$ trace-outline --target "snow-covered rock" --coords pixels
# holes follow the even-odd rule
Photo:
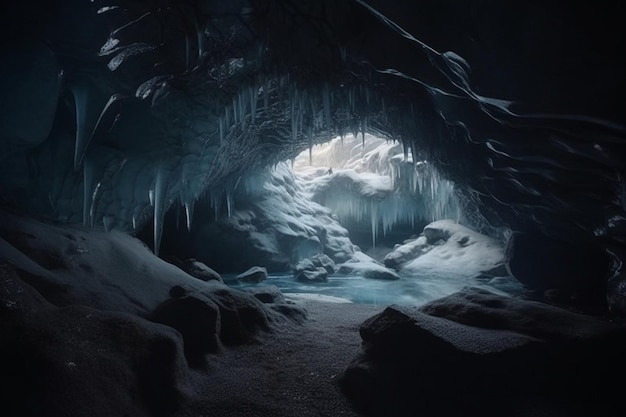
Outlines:
[[[255,266],[251,268],[236,276],[236,279],[239,281],[249,283],[259,283],[268,279],[267,269],[265,267]]]
[[[452,220],[447,219],[433,222],[426,226],[421,236],[396,247],[393,251],[386,255],[384,261],[386,265],[402,272],[403,275],[421,275],[430,273],[453,278],[466,278],[479,277],[483,275],[492,276],[498,271],[506,276],[506,272],[502,267],[504,263],[504,244],[498,240],[474,231]]]
[[[234,272],[257,265],[263,265],[271,272],[291,271],[300,260],[324,254],[337,263],[347,261],[355,251],[347,230],[339,223],[331,210],[310,200],[295,178],[293,173],[286,163],[280,163],[273,169],[254,177],[242,181],[234,198],[229,216],[224,213],[217,221],[211,216],[196,216],[194,227],[191,232],[191,242],[187,249],[191,252],[188,256],[193,256],[222,272]]]
[[[358,251],[354,255],[352,259],[338,266],[338,274],[355,275],[361,275],[367,278],[386,280],[396,280],[400,278],[398,274],[362,252]]]
[[[221,275],[205,264],[192,258],[190,258],[183,261],[180,266],[182,269],[190,275],[195,277],[203,281],[215,280],[221,282],[223,282]]]
[[[307,269],[298,271],[294,274],[295,280],[303,282],[326,282],[328,279],[328,272],[325,268],[321,267],[313,267],[313,269]]]

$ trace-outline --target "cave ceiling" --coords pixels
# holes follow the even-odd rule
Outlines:
[[[192,212],[194,202],[209,195],[220,196],[236,187],[242,176],[291,158],[307,148],[340,135],[370,133],[396,141],[435,165],[445,177],[455,182],[467,217],[479,228],[506,226],[516,230],[532,230],[563,239],[597,239],[622,246],[626,228],[624,170],[626,129],[620,101],[624,92],[623,35],[618,10],[603,2],[589,6],[563,6],[561,2],[322,0],[251,0],[247,1],[189,0],[70,0],[2,5],[2,116],[2,198],[6,203],[44,217],[132,231],[155,219],[155,234],[166,209],[178,203]]]

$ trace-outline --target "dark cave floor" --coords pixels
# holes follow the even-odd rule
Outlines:
[[[218,354],[208,356],[207,369],[195,371],[192,379],[194,384],[187,391],[188,399],[174,417],[274,417],[337,416],[354,417],[359,416],[339,390],[337,379],[340,374],[361,349],[360,326],[367,318],[382,311],[385,307],[365,304],[337,303],[297,300],[308,312],[308,320],[301,324],[269,334],[261,343],[228,348]]]

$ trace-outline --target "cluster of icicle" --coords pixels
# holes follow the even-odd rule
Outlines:
[[[191,228],[195,202],[201,198],[208,198],[219,215],[224,194],[228,212],[232,211],[232,196],[243,174],[253,168],[271,165],[291,158],[301,151],[338,135],[361,134],[364,140],[366,132],[388,137],[387,126],[396,126],[398,139],[411,130],[421,115],[412,107],[386,104],[384,99],[363,80],[353,79],[300,85],[296,76],[274,72],[259,72],[259,66],[265,59],[265,48],[259,48],[256,57],[226,59],[218,65],[202,65],[206,58],[203,32],[199,28],[197,32],[186,35],[186,71],[183,78],[199,81],[183,97],[168,95],[168,83],[179,74],[152,75],[138,86],[132,98],[116,93],[104,105],[98,117],[92,115],[94,103],[89,88],[80,84],[73,87],[76,109],[76,132],[74,169],[83,173],[83,222],[93,227],[101,220],[104,228],[139,229],[152,217],[154,233],[154,250],[158,255],[165,213],[171,205],[177,203],[185,208],[187,228]],[[129,99],[142,101],[157,110],[164,121],[186,119],[190,128],[178,126],[162,134],[182,144],[175,154],[167,145],[160,149],[147,141],[145,154],[104,156],[88,150],[103,140],[124,110],[120,103]],[[132,65],[133,59],[155,50],[156,46],[135,41],[123,42],[125,31],[151,18],[149,11],[114,30],[100,52],[100,56],[111,56],[107,66],[112,73],[127,65]],[[418,185],[422,178],[418,175],[415,179],[418,188],[429,188],[436,212],[445,212],[444,204],[438,202],[445,189],[442,181]],[[404,218],[406,210],[392,207],[372,209],[384,213],[383,234],[394,222]],[[193,106],[192,114],[185,114],[176,107]],[[101,15],[116,9],[109,7],[98,10]],[[133,142],[146,139],[127,138]]]
[[[347,190],[326,193],[324,200],[324,205],[332,209],[342,223],[355,222],[359,223],[369,220],[371,227],[372,245],[376,247],[376,242],[381,233],[384,237],[398,224],[409,225],[413,228],[420,223],[444,219],[453,219],[459,222],[461,214],[457,202],[453,183],[441,177],[437,170],[429,163],[422,161],[415,164],[408,162],[400,164],[390,164],[391,189],[383,195],[377,197],[367,196]]]
[[[154,233],[154,251],[158,254],[162,234],[164,214],[172,204],[177,203],[184,207],[187,227],[191,229],[195,202],[201,198],[208,198],[219,216],[224,195],[228,213],[232,211],[232,195],[245,171],[287,160],[305,148],[349,132],[363,137],[388,118],[383,100],[368,87],[360,84],[338,88],[329,84],[301,87],[287,75],[267,76],[263,78],[255,77],[238,86],[237,92],[225,99],[217,100],[206,94],[201,98],[208,111],[200,121],[205,131],[184,138],[185,148],[182,154],[167,154],[167,148],[148,168],[144,162],[122,157],[102,161],[96,153],[89,157],[89,147],[102,139],[121,113],[120,102],[129,98],[115,93],[103,107],[95,123],[90,123],[88,112],[91,104],[89,89],[79,85],[74,86],[77,128],[76,133],[74,167],[83,172],[83,223],[93,228],[100,219],[105,229],[117,228],[137,230],[152,216]],[[167,83],[167,77],[159,76],[142,83],[132,99],[145,101],[157,109]],[[233,58],[219,69],[224,80],[250,72],[255,63]],[[103,55],[119,51],[112,71],[117,70],[131,54],[116,42],[109,41],[103,48]],[[149,50],[141,47],[137,54]],[[165,119],[176,119],[168,114]]]

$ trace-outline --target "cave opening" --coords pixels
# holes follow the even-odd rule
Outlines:
[[[416,155],[399,141],[364,133],[357,135],[349,134],[315,146],[302,152],[292,160],[292,167],[298,180],[313,200],[333,210],[339,221],[349,231],[351,240],[365,252],[380,261],[395,245],[420,234],[425,226],[430,222],[443,219],[451,219],[457,222],[461,219],[461,211],[455,196],[453,183],[441,177],[438,170],[421,157],[419,150],[415,151]]]

